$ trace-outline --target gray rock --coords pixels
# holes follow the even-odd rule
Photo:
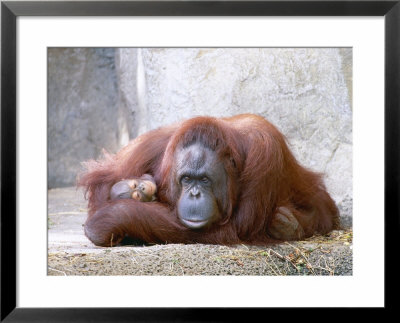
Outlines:
[[[135,138],[138,134],[138,130],[142,121],[143,123],[146,116],[141,115],[138,98],[138,89],[137,70],[138,66],[137,61],[138,60],[137,53],[138,50],[134,48],[121,48],[116,50],[116,55],[115,57],[118,80],[119,100],[119,111],[118,128],[120,135],[119,147],[123,147],[128,143],[130,139]]]
[[[112,151],[118,150],[118,92],[114,55],[115,49],[85,48],[49,48],[48,53],[48,174],[48,187],[57,187],[70,185],[75,183],[75,179],[81,162],[90,158],[97,158],[104,147]]]

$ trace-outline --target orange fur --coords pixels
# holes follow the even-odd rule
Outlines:
[[[297,162],[287,146],[284,136],[270,123],[260,116],[246,114],[228,118],[197,117],[168,127],[156,129],[137,138],[115,155],[105,153],[103,160],[86,162],[87,171],[79,177],[78,184],[86,188],[89,207],[89,213],[86,225],[86,235],[97,245],[110,245],[109,240],[113,237],[113,245],[126,235],[149,242],[174,242],[191,243],[196,242],[221,244],[248,243],[264,243],[272,240],[268,234],[268,227],[278,207],[285,206],[290,208],[308,237],[316,232],[325,233],[338,226],[339,220],[337,207],[325,189],[321,175],[305,169]],[[179,221],[175,209],[180,193],[172,174],[175,151],[194,142],[199,142],[216,152],[228,175],[227,194],[221,199],[222,219],[211,227],[203,230],[188,230]],[[146,173],[151,174],[155,179],[158,189],[158,201],[146,203],[130,200],[109,201],[109,190],[114,183],[124,178],[139,176]]]

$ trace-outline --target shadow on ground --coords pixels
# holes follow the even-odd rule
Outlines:
[[[48,190],[48,275],[194,275],[348,275],[352,275],[352,229],[332,231],[328,236],[316,236],[303,241],[286,243],[264,247],[243,245],[229,246],[195,244],[191,245],[177,244],[142,246],[129,246],[106,248],[94,246],[85,236],[83,232],[83,224],[86,218],[86,202],[81,191],[74,188],[62,188]]]

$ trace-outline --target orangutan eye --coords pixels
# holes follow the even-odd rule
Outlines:
[[[209,179],[208,178],[204,176],[204,177],[201,178],[201,181],[204,183],[208,183],[209,181]]]
[[[137,185],[137,181],[136,180],[132,180],[128,182],[128,186],[129,185],[131,189],[136,189]]]
[[[181,178],[181,182],[185,183],[189,183],[191,180],[189,176],[184,176]]]

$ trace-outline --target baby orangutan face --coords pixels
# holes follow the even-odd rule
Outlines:
[[[156,199],[155,194],[157,190],[155,182],[151,175],[145,174],[139,178],[135,178],[123,180],[118,182],[113,185],[110,192],[110,196],[111,200],[120,199],[126,199],[131,198],[137,200],[137,201],[148,202],[152,201]]]

